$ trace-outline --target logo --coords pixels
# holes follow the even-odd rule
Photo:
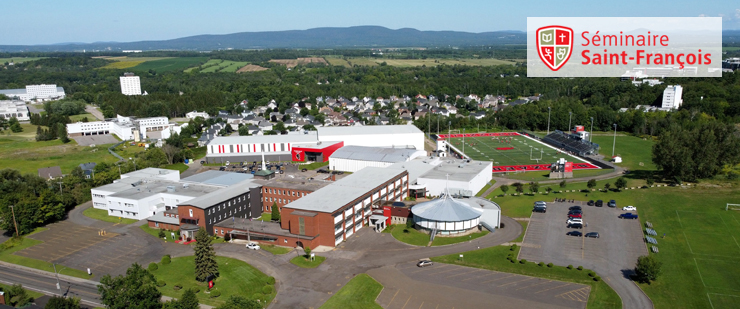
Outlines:
[[[300,160],[300,156],[301,158],[300,154],[304,151],[298,150],[294,150],[295,154],[295,158],[296,160]]]
[[[553,25],[551,26],[542,27],[536,30],[537,40],[537,51],[540,58],[552,71],[557,71],[568,61],[572,53],[573,45],[573,30],[570,28],[562,26]]]

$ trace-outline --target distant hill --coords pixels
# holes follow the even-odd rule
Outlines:
[[[515,44],[526,44],[526,33],[522,31],[503,31],[476,33],[453,31],[423,31],[407,28],[394,30],[378,26],[358,26],[342,28],[317,28],[304,30],[254,32],[245,32],[221,35],[200,35],[160,41],[75,43],[67,43],[43,45],[0,45],[0,52],[39,51],[78,51],[109,50],[113,51],[130,50],[186,50],[205,51],[227,49],[305,48],[355,48],[378,47],[410,47],[455,46],[460,47],[469,46]]]

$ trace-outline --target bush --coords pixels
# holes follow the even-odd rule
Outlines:
[[[579,271],[583,270],[583,267],[582,266],[578,266],[577,268]]]
[[[553,263],[549,263],[548,262],[547,267],[552,268],[553,267]]]
[[[161,264],[164,265],[170,264],[171,262],[171,256],[169,255],[164,255],[161,260]]]
[[[601,280],[600,276],[597,276],[593,277],[593,280],[597,282]]]
[[[266,295],[272,294],[274,292],[274,288],[271,286],[269,285],[267,285],[262,288],[262,292]]]
[[[165,230],[160,229],[158,233],[158,237],[161,238],[165,238],[166,236],[165,232],[163,231]]]
[[[275,284],[276,281],[274,277],[270,276],[269,276],[266,281],[266,283],[271,285]]]
[[[215,298],[221,296],[221,292],[218,290],[214,290],[210,292],[210,298]]]
[[[512,244],[510,248],[510,251],[515,251],[517,247],[517,246],[516,244]]]
[[[541,267],[544,267],[545,265],[545,263],[544,262],[540,262],[538,265]]]
[[[198,293],[201,291],[201,288],[197,286],[192,288],[191,287],[192,292],[197,294]]]
[[[408,229],[404,229],[403,232],[405,233],[409,233],[409,230]]]
[[[522,259],[518,262],[520,262],[520,264],[526,264],[527,262],[527,260],[526,259]]]
[[[593,271],[589,271],[588,274],[588,276],[593,277],[595,277],[595,273]]]
[[[572,265],[568,265],[567,268],[568,269],[573,269],[573,266]]]
[[[180,284],[175,284],[173,287],[173,289],[177,291],[177,290],[181,290],[182,289],[182,285]]]
[[[155,263],[150,263],[148,267],[148,270],[151,271],[156,271],[158,269],[158,265]]]
[[[261,300],[264,296],[264,295],[260,293],[256,293],[251,296],[252,301],[253,300]]]
[[[166,282],[163,280],[158,280],[157,282],[157,286],[159,287],[163,287],[166,286]]]

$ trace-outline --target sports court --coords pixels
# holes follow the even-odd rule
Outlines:
[[[476,133],[454,134],[440,134],[437,138],[446,140],[459,151],[474,160],[493,161],[493,172],[548,171],[552,163],[561,158],[573,163],[573,170],[598,169],[600,168],[580,158],[571,155],[534,139],[515,132],[503,132],[499,133]]]

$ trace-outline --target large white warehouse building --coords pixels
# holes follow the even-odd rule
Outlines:
[[[349,172],[355,172],[369,166],[376,167],[387,167],[399,162],[405,162],[427,155],[423,149],[421,150],[406,148],[387,148],[375,147],[353,146],[345,146],[335,151],[331,156],[329,160],[329,168],[333,170]]]
[[[385,125],[381,126],[357,126],[321,127],[317,128],[320,141],[343,141],[345,146],[360,146],[377,147],[400,148],[411,148],[419,150],[424,150],[424,133],[416,127],[412,125]]]

